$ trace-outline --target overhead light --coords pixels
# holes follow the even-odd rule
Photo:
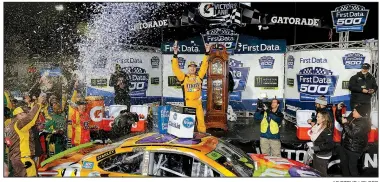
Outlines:
[[[64,6],[61,4],[57,5],[56,4],[55,9],[58,11],[63,11],[64,10]]]
[[[240,3],[245,5],[247,5],[245,6],[251,7],[251,3],[249,2],[247,3]]]

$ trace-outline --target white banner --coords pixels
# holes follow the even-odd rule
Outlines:
[[[315,109],[315,98],[321,95],[323,95],[327,97],[329,103],[334,104],[341,102],[344,102],[349,107],[350,92],[348,89],[348,82],[351,77],[361,70],[361,64],[370,62],[370,51],[365,49],[349,49],[347,50],[326,50],[289,52],[286,56],[286,87],[285,85],[286,111],[288,114],[295,115],[295,109]]]
[[[282,99],[283,96],[284,74],[283,70],[284,66],[284,54],[274,53],[264,53],[262,54],[236,54],[229,57],[230,70],[234,79],[235,85],[233,93],[230,93],[230,105],[236,110],[252,111],[256,109],[256,103],[261,93],[266,93],[270,99],[275,97]],[[172,55],[168,54],[163,55],[164,66],[163,71],[163,95],[165,103],[172,103],[183,102],[183,93],[181,87],[175,83],[175,77],[172,71],[171,63]],[[199,66],[203,58],[203,54],[185,54],[183,55],[179,55],[179,63],[181,70],[185,73],[187,73],[187,66],[190,61],[195,61]],[[205,77],[203,85],[203,100],[206,101],[207,85],[207,78]]]
[[[139,98],[139,100],[143,99],[148,101],[152,97],[157,97],[160,101],[162,93],[162,66],[161,53],[144,52],[116,51],[111,54],[107,52],[108,57],[102,56],[102,53],[97,53],[94,57],[94,61],[84,66],[84,75],[87,85],[87,95],[100,95],[108,97],[114,97],[114,88],[109,86],[111,76],[115,71],[115,65],[119,64],[123,70],[130,76],[130,94],[132,98]],[[149,103],[144,101],[143,103]]]

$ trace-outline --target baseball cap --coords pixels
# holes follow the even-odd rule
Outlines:
[[[368,69],[366,70],[370,69],[371,66],[369,65],[371,64],[365,63],[362,65],[362,69]]]
[[[15,116],[19,114],[24,112],[24,111],[21,107],[17,107],[13,112],[13,116]]]
[[[188,65],[188,67],[193,66],[197,67],[197,65],[194,61],[190,61]]]
[[[327,105],[327,101],[325,97],[323,96],[318,96],[320,97],[316,98],[315,102],[316,104]]]

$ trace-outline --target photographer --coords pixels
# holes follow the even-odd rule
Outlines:
[[[260,103],[258,104],[258,108],[254,115],[255,120],[260,120],[261,122],[261,127],[260,132],[261,130],[260,139],[260,144],[261,152],[264,154],[270,155],[272,156],[281,157],[281,146],[279,130],[279,126],[280,126],[283,119],[283,115],[279,109],[280,101],[274,98],[271,102],[271,106],[269,110],[268,106],[264,103]]]
[[[314,126],[317,122],[317,117],[318,113],[323,112],[323,111],[329,113],[330,120],[328,120],[332,122],[333,123],[329,123],[330,129],[332,131],[333,131],[334,125],[334,116],[332,111],[330,107],[328,107],[327,100],[324,96],[319,96],[315,101],[316,111],[316,115],[313,114],[311,119],[310,119],[306,122],[312,126]]]
[[[371,129],[370,119],[366,116],[367,112],[367,107],[364,105],[357,105],[354,109],[352,113],[347,118],[343,117],[341,121],[343,125],[342,139],[340,151],[340,164],[342,171],[343,177],[353,176],[358,177],[359,175],[358,168],[357,164],[360,157],[366,149],[368,142],[368,134]]]

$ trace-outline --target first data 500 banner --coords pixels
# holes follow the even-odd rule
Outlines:
[[[262,40],[248,36],[240,35],[234,54],[229,56],[229,68],[235,83],[235,86],[232,93],[229,94],[229,104],[234,110],[247,111],[255,111],[257,104],[257,100],[261,93],[266,93],[270,99],[276,97],[281,100],[284,92],[283,83],[284,74],[283,70],[284,64],[284,55],[286,47],[286,40]],[[183,104],[183,93],[181,88],[181,84],[176,78],[172,70],[171,62],[173,54],[172,46],[173,42],[167,42],[162,44],[163,60],[163,96],[164,104]],[[199,69],[204,53],[204,46],[201,37],[196,37],[179,42],[179,51],[178,60],[180,69],[186,74],[188,71],[188,64],[191,60],[197,63]],[[207,75],[203,78],[202,91],[202,97],[204,108],[205,108],[207,96]],[[234,41],[230,43],[225,45],[234,45]]]
[[[361,64],[370,62],[370,51],[363,49],[347,49],[345,50],[333,50],[307,51],[289,52],[286,56],[286,70],[285,68],[286,80],[285,90],[286,106],[285,111],[289,114],[295,116],[295,111],[299,109],[305,110],[306,109],[315,110],[315,98],[324,95],[330,104],[336,104],[343,101],[349,107],[350,93],[348,89],[348,83],[351,77],[361,70]]]
[[[129,74],[130,82],[130,95],[132,99],[132,104],[138,104],[149,103],[154,101],[158,101],[161,99],[162,91],[161,80],[162,62],[160,53],[121,51],[114,51],[111,57],[106,57],[99,55],[99,57],[93,61],[90,67],[84,68],[86,77],[87,87],[87,95],[96,95],[105,97],[106,101],[105,102],[106,105],[113,104],[114,88],[109,86],[110,78],[115,71],[115,65],[119,64],[122,70]]]

